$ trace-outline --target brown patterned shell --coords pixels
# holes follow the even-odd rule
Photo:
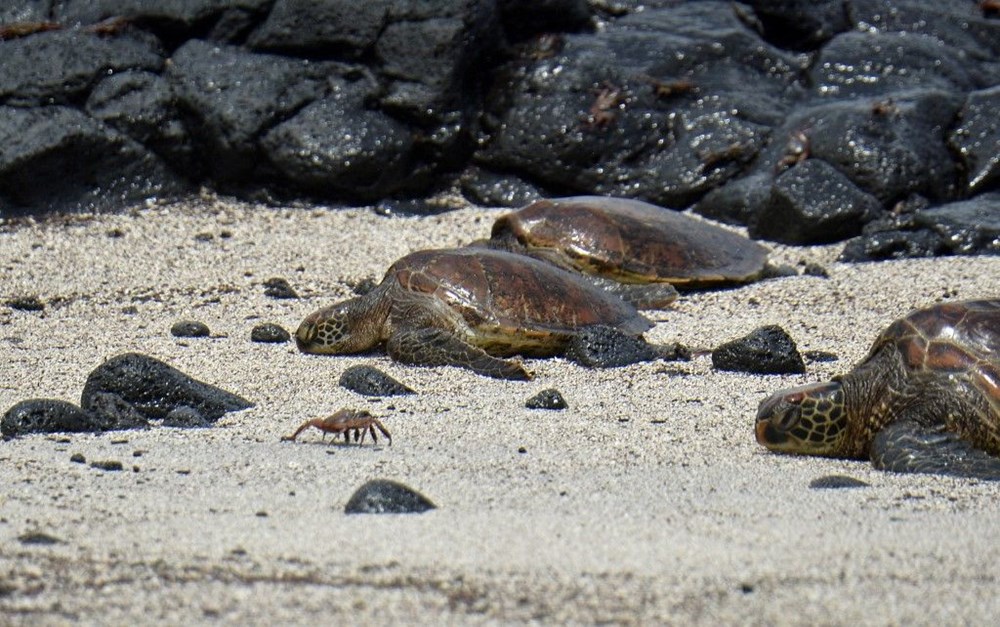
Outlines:
[[[618,298],[592,285],[577,275],[532,258],[503,251],[480,248],[459,248],[419,251],[403,257],[391,266],[386,275],[387,280],[394,277],[400,289],[429,295],[460,314],[473,331],[486,330],[514,335],[528,333],[535,335],[572,333],[581,327],[596,325],[612,326],[631,334],[639,334],[653,326],[632,307]]]
[[[768,249],[741,235],[681,213],[636,200],[591,196],[581,196],[537,201],[517,211],[500,217],[493,226],[491,238],[495,240],[512,239],[533,254],[539,253],[547,259],[582,272],[628,283],[668,282],[678,286],[696,287],[729,282],[746,282],[756,278],[767,263]]]
[[[991,420],[1000,430],[1000,299],[945,303],[915,311],[891,324],[876,340],[869,354],[869,359],[888,344],[894,344],[909,371],[917,373],[930,373],[964,378],[987,399],[992,416],[982,416],[982,420]]]

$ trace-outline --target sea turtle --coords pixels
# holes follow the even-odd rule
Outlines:
[[[944,303],[916,310],[889,325],[878,337],[865,360],[848,373],[825,383],[806,385],[777,392],[760,404],[755,429],[758,442],[773,451],[847,458],[870,458],[877,468],[899,472],[920,472],[1000,479],[1000,359],[1000,299]]]
[[[768,249],[741,235],[682,213],[632,199],[592,196],[540,200],[498,218],[492,228],[489,246],[530,255],[562,267],[586,274],[640,309],[664,308],[677,298],[676,288],[700,288],[749,282],[759,278],[767,267]]]
[[[298,348],[305,353],[345,354],[366,351],[385,340],[389,354],[398,361],[420,365],[457,365],[491,377],[515,379],[531,378],[519,362],[501,359],[512,355],[549,356],[563,353],[575,334],[587,328],[610,328],[632,338],[652,327],[652,323],[621,299],[596,287],[578,275],[529,257],[487,248],[460,248],[418,251],[401,258],[389,268],[380,284],[371,292],[312,313],[301,324],[296,333]]]

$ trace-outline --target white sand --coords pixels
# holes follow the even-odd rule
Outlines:
[[[0,412],[23,399],[49,396],[78,402],[84,379],[102,360],[124,351],[140,351],[257,402],[206,430],[155,429],[95,435],[23,437],[0,445],[0,624],[380,623],[603,622],[694,624],[989,624],[1000,614],[1000,486],[977,481],[881,473],[860,462],[778,456],[762,450],[751,435],[757,403],[775,388],[827,378],[860,360],[880,327],[912,308],[944,299],[996,296],[1000,258],[959,258],[851,265],[833,262],[840,248],[777,249],[776,258],[794,264],[806,259],[827,265],[831,278],[797,277],[683,298],[674,310],[651,314],[660,323],[647,337],[708,348],[770,322],[781,324],[804,350],[833,351],[840,361],[809,364],[807,376],[756,376],[712,371],[708,357],[593,372],[559,359],[530,361],[534,382],[499,382],[456,369],[402,368],[381,355],[352,358],[304,356],[289,345],[251,344],[250,327],[271,320],[292,331],[306,314],[349,294],[345,281],[380,275],[390,262],[412,249],[460,244],[486,235],[497,211],[469,209],[431,218],[384,218],[365,210],[269,209],[208,200],[188,206],[138,210],[134,214],[20,227],[0,231],[0,300],[33,293],[49,304],[43,314],[0,308]],[[329,446],[312,430],[294,444],[278,440],[305,420],[345,407],[369,408],[393,433],[392,447]],[[346,516],[342,507],[361,482],[378,477],[400,480],[430,497],[440,508],[422,515]],[[373,363],[420,392],[413,396],[371,402],[336,385],[345,367]],[[560,390],[571,406],[564,412],[527,411],[524,399],[550,386]],[[170,324],[185,317],[207,322],[215,338],[179,340],[168,333]],[[811,479],[843,473],[872,485],[852,490],[810,490]],[[274,275],[287,278],[304,299],[280,301],[265,297],[261,283]],[[112,473],[69,461],[75,452],[90,461],[120,460],[127,470]],[[52,546],[22,544],[19,535],[44,531],[63,542]]]

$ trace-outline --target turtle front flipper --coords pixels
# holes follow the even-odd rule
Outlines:
[[[479,348],[465,342],[455,335],[445,330],[436,328],[419,328],[407,330],[399,330],[390,337],[387,343],[387,352],[395,359],[403,363],[425,366],[436,366],[449,365],[467,368],[479,374],[495,378],[506,379],[527,380],[532,377],[519,363],[494,357]]]
[[[679,297],[679,293],[671,284],[663,282],[634,284],[628,283],[622,283],[597,277],[590,277],[594,283],[606,291],[611,292],[637,309],[644,310],[668,308]]]
[[[887,425],[875,436],[871,448],[871,458],[874,468],[903,473],[922,473],[939,474],[988,480],[1000,480],[1000,460],[959,437],[956,433],[932,427],[923,426],[907,419]]]

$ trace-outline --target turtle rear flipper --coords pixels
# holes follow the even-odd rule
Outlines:
[[[400,362],[423,366],[436,366],[449,365],[467,368],[479,374],[500,379],[528,380],[532,377],[519,363],[494,357],[479,348],[469,344],[448,331],[437,328],[419,328],[398,331],[391,336],[387,343],[387,350],[391,357]]]
[[[667,309],[680,295],[674,286],[666,282],[635,284],[621,283],[611,280],[595,277],[591,277],[594,283],[606,291],[614,294],[634,307],[641,310],[660,309]]]
[[[1000,460],[960,438],[958,434],[940,428],[922,426],[912,421],[905,420],[895,422],[885,427],[875,436],[871,448],[871,458],[874,468],[903,473],[928,473],[989,480],[1000,480]]]

